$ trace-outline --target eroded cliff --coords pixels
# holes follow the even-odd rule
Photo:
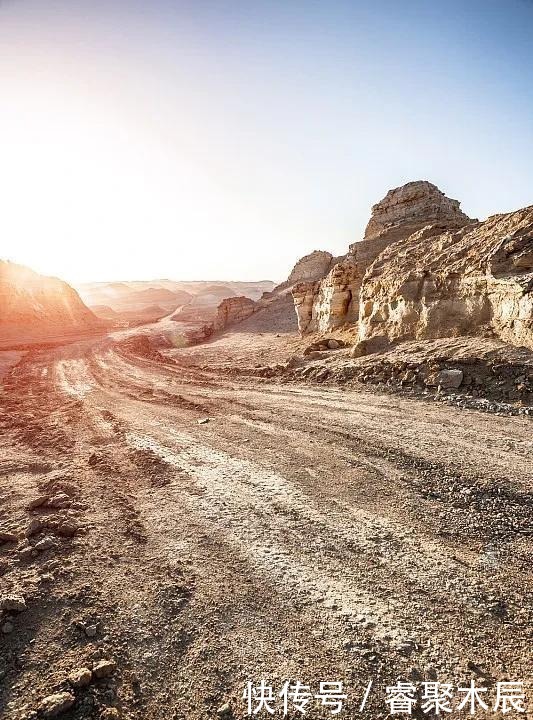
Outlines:
[[[332,259],[327,271],[320,278],[296,283],[292,289],[300,332],[327,332],[333,329],[357,324],[359,316],[359,306],[361,289],[366,270],[384,249],[430,224],[436,233],[446,229],[457,228],[474,222],[461,211],[459,202],[449,198],[434,185],[426,181],[415,181],[390,191],[380,202],[373,206],[371,218],[365,230],[364,239],[351,245],[348,254],[336,261]]]
[[[386,249],[368,269],[361,291],[361,307],[359,319],[359,337],[361,341],[377,343],[412,339],[491,334],[509,343],[533,348],[533,206],[515,212],[491,217],[487,221],[466,226],[459,230],[435,233],[435,226],[425,228]]]
[[[226,329],[229,326],[241,322],[258,310],[258,303],[247,297],[243,296],[225,298],[218,306],[217,313],[214,323],[214,329],[218,331]]]

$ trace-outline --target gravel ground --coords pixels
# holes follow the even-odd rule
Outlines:
[[[389,717],[385,688],[401,679],[414,683],[433,680],[464,686],[474,679],[493,699],[498,680],[531,681],[533,466],[531,420],[527,417],[500,417],[356,387],[319,386],[229,375],[209,366],[214,353],[225,366],[235,363],[235,353],[222,357],[230,342],[244,358],[254,339],[243,335],[176,354],[173,363],[127,353],[108,341],[91,341],[26,355],[4,379],[0,420],[0,603],[0,716],[9,720],[38,717],[162,719],[241,717],[248,711],[242,695],[247,682],[264,679],[278,691],[286,680],[303,682],[316,694],[321,681],[343,681],[346,696],[342,717],[356,717],[370,679],[373,683],[363,715],[372,719]],[[308,717],[331,717],[331,708],[314,699],[306,707]],[[273,340],[279,352],[286,341],[282,335]],[[419,701],[413,716],[427,718]],[[263,335],[258,352],[265,352],[269,338]],[[303,716],[290,707],[288,717]]]

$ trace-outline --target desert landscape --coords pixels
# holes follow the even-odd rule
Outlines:
[[[0,720],[533,720],[533,0],[18,0],[0,2]]]
[[[279,690],[288,679],[316,688],[324,680],[344,683],[344,717],[389,718],[383,698],[387,685],[427,681],[484,686],[492,703],[497,681],[528,682],[531,677],[533,477],[533,206],[479,220],[470,218],[431,181],[413,181],[389,191],[372,208],[365,234],[339,257],[317,249],[296,262],[284,283],[162,280],[85,283],[76,288],[10,263],[0,264],[0,495],[0,716],[13,720],[59,717],[67,719],[237,718],[247,715],[245,687],[264,678]],[[309,717],[331,717],[327,704],[307,708]],[[418,697],[414,717],[434,717]],[[476,717],[495,717],[492,706],[476,708]],[[529,696],[520,717],[533,717]]]

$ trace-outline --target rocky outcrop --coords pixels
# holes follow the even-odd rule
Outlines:
[[[298,283],[293,287],[292,292],[298,320],[298,326],[300,333],[313,332],[326,332],[348,323],[356,323],[358,318],[358,299],[361,282],[360,270],[355,260],[349,256],[335,264],[325,278],[316,282]]]
[[[493,216],[486,221],[467,225],[461,229],[435,233],[435,227],[425,228],[385,250],[369,268],[361,292],[361,309],[359,321],[359,338],[364,342],[381,339],[386,342],[490,333],[508,343],[533,348],[533,206],[512,213]]]
[[[0,262],[0,342],[4,345],[11,343],[23,343],[37,341],[55,340],[66,335],[83,334],[104,329],[107,324],[86,307],[75,290],[66,283],[56,278],[43,276],[25,267],[10,262]]]
[[[214,323],[214,329],[218,331],[225,329],[231,325],[241,322],[252,315],[257,309],[257,303],[245,296],[225,298],[219,305]]]
[[[287,280],[276,286],[270,291],[264,292],[257,304],[258,320],[257,326],[261,332],[275,331],[280,332],[292,332],[298,329],[298,317],[301,311],[299,307],[300,303],[292,299],[292,293],[297,286],[301,294],[301,301],[305,306],[306,294],[312,299],[318,282],[327,275],[335,260],[331,253],[324,251],[314,251],[301,258],[294,266]]]
[[[298,261],[291,272],[287,281],[287,285],[291,286],[301,282],[310,282],[318,280],[324,277],[330,269],[333,258],[330,252],[322,251],[315,251],[305,256]]]
[[[364,234],[364,241],[374,241],[374,247],[379,247],[382,241],[387,240],[382,249],[391,243],[406,238],[414,232],[428,225],[443,225],[448,228],[459,228],[472,221],[460,209],[460,202],[449,198],[433,184],[427,181],[414,181],[389,191],[383,199],[372,207],[372,213]],[[350,247],[350,252],[356,252],[358,248],[357,243]]]
[[[434,185],[426,181],[417,181],[389,191],[383,200],[372,207],[372,215],[365,231],[364,239],[351,245],[348,254],[336,262],[330,257],[331,266],[327,275],[319,280],[297,283],[293,289],[293,294],[300,332],[325,332],[344,326],[356,325],[359,317],[359,299],[364,276],[368,268],[384,249],[428,225],[432,226],[434,234],[449,228],[458,228],[472,222],[460,209],[458,201],[449,199]]]

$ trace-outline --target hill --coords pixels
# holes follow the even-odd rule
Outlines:
[[[51,340],[67,335],[86,334],[105,329],[106,323],[100,319],[85,305],[76,291],[65,282],[53,277],[43,276],[26,267],[8,262],[0,261],[0,345],[4,347],[9,345]]]

